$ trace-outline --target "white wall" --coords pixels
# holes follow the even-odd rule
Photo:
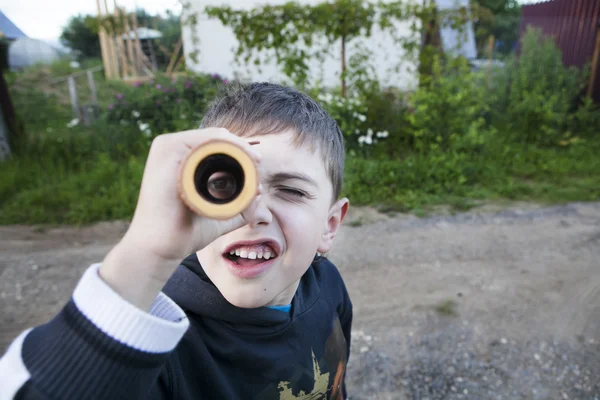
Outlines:
[[[213,6],[228,5],[237,9],[250,9],[263,4],[283,4],[288,0],[191,0],[192,11],[198,16],[198,22],[195,27],[195,33],[199,41],[198,46],[194,46],[191,26],[183,26],[183,40],[187,66],[191,71],[207,73],[218,73],[228,78],[236,78],[258,81],[286,82],[286,78],[274,62],[260,67],[262,72],[255,66],[237,65],[234,60],[234,51],[237,42],[231,29],[225,27],[216,19],[210,19],[202,12],[207,5]],[[365,38],[363,42],[375,52],[372,62],[376,69],[379,80],[386,86],[394,86],[404,89],[413,89],[416,84],[416,69],[414,64],[410,62],[403,62],[401,72],[390,71],[398,66],[399,62],[404,58],[402,48],[395,44],[389,35],[375,29],[370,38]],[[340,64],[340,46],[337,42],[333,47],[333,56],[327,58],[322,67],[315,62],[311,63],[311,80],[322,79],[324,85],[331,86],[339,84]],[[397,24],[398,33],[410,34],[409,23]],[[188,55],[194,51],[198,51],[198,62],[194,63]],[[324,0],[297,0],[301,3],[308,4],[315,4]],[[347,60],[351,54],[352,41],[347,51]]]

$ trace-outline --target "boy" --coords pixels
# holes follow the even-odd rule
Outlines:
[[[203,119],[200,130],[161,135],[154,140],[149,153],[135,213],[128,231],[102,262],[87,269],[67,305],[51,322],[20,334],[0,361],[0,399],[327,399],[346,399],[345,370],[349,355],[352,305],[338,270],[327,260],[314,254],[329,252],[348,208],[348,199],[338,199],[341,188],[344,154],[343,136],[337,124],[315,101],[293,89],[266,83],[244,86],[214,103]],[[191,149],[213,138],[225,139],[240,145],[253,157],[260,171],[260,185],[254,202],[238,216],[225,222],[193,216],[177,195],[177,169]],[[251,147],[249,140],[260,142]]]

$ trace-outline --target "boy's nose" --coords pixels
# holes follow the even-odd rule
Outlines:
[[[259,194],[255,198],[245,214],[245,218],[248,223],[251,227],[255,227],[262,224],[270,224],[273,217],[271,212],[266,203],[266,200],[259,190]]]

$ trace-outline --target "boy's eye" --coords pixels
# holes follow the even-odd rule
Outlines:
[[[308,197],[306,193],[300,190],[292,188],[286,187],[282,187],[277,190],[288,196],[297,197],[297,198],[301,198]]]

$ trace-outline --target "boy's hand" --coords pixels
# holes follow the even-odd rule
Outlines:
[[[100,276],[125,299],[143,309],[148,309],[181,260],[190,254],[201,249],[222,235],[243,226],[252,220],[256,202],[252,202],[250,206],[238,216],[226,221],[215,220],[199,216],[191,212],[180,198],[177,185],[181,164],[189,153],[196,147],[213,139],[227,140],[239,145],[252,157],[257,165],[260,161],[260,156],[246,141],[224,129],[218,128],[208,128],[158,136],[152,144],[145,168],[136,209],[129,229],[119,244],[109,253],[100,269]]]

